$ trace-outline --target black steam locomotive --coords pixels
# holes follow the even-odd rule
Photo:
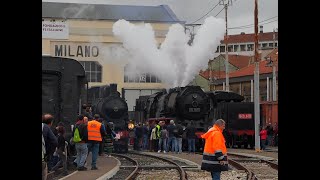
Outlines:
[[[200,136],[207,131],[210,126],[212,126],[215,121],[220,118],[224,119],[226,122],[226,129],[224,132],[228,146],[232,147],[235,145],[247,147],[249,143],[251,147],[253,147],[254,141],[254,117],[253,102],[242,102],[245,98],[237,93],[222,91],[217,91],[205,92],[198,86],[188,86],[184,87],[171,88],[168,93],[164,90],[148,96],[141,96],[136,101],[136,111],[141,114],[144,114],[145,121],[153,120],[155,118],[174,119],[176,123],[180,124],[185,127],[193,120],[197,131],[196,147],[200,150],[204,143]]]
[[[82,103],[87,101],[87,96],[86,92],[87,86],[87,81],[85,75],[85,71],[82,65],[77,61],[72,59],[66,58],[43,56],[42,59],[42,113],[49,113],[54,115],[53,127],[55,127],[59,122],[63,122],[65,126],[66,130],[66,134],[67,138],[71,138],[71,126],[76,120],[78,114],[82,112]]]
[[[117,90],[117,84],[110,84],[110,86],[108,85],[96,87],[91,87],[88,91],[88,104],[91,104],[92,112],[94,114],[98,114],[104,119],[105,123],[111,123],[112,121],[113,126],[113,130],[120,136],[119,140],[113,142],[114,146],[114,152],[127,152],[128,150],[128,107],[126,101],[120,97],[120,93]]]
[[[144,116],[146,121],[149,119],[160,118],[165,118],[174,119],[176,124],[180,124],[186,128],[190,122],[193,121],[197,131],[196,135],[199,137],[196,141],[197,147],[201,147],[203,143],[199,136],[200,136],[199,132],[205,133],[208,122],[209,103],[209,99],[206,93],[198,86],[187,86],[185,87],[178,87],[170,89],[168,93],[164,90],[156,93],[149,96],[143,96],[139,97],[136,101],[136,111],[143,111]],[[187,141],[184,138],[183,141]]]

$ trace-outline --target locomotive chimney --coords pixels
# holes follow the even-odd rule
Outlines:
[[[110,83],[110,94],[116,94],[117,92],[117,84],[116,83],[112,83],[111,85]]]

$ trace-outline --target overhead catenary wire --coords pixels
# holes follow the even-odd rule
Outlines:
[[[224,7],[214,16],[216,17],[226,8]]]
[[[242,26],[227,28],[230,29],[242,29],[251,28],[255,25],[248,25],[246,26]],[[274,19],[276,20],[273,20],[269,22],[262,23],[260,24],[259,22],[259,25],[263,25],[268,24],[273,22],[278,21],[278,19]]]
[[[219,2],[211,9],[204,15],[199,18],[191,23],[188,24],[192,24],[198,21],[209,14],[209,13],[215,9],[219,4],[220,0],[219,1]]]
[[[253,24],[249,24],[240,26],[235,27],[231,27],[227,29],[235,29],[245,27],[245,28],[249,27],[253,27],[255,25]],[[275,16],[270,18],[269,18],[259,22],[260,23],[273,19],[278,17],[279,16]],[[266,24],[271,23],[269,22],[267,23],[263,23]],[[278,20],[275,20],[271,22],[277,21]]]

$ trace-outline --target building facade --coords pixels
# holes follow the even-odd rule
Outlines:
[[[124,19],[132,23],[137,24],[150,23],[155,32],[155,39],[159,44],[164,41],[166,33],[171,25],[177,23],[184,24],[184,22],[179,21],[175,15],[169,7],[165,5],[155,6],[134,6],[112,5],[99,5],[62,3],[42,2],[42,54],[51,56],[72,58],[79,61],[84,67],[89,84],[89,87],[117,83],[117,89],[127,101],[128,105],[129,111],[134,111],[135,101],[140,95],[148,95],[159,91],[167,86],[158,79],[156,74],[149,74],[145,73],[132,75],[127,75],[126,70],[129,63],[130,65],[130,59],[126,59],[122,61],[118,61],[112,58],[117,56],[123,44],[118,39],[114,37],[112,30],[113,24],[120,19]]]
[[[241,33],[241,34],[232,35],[228,35],[228,41],[224,40],[220,42],[222,43],[217,47],[216,54],[225,54],[226,50],[226,42],[228,42],[228,54],[235,54],[249,56],[253,56],[254,54],[254,38],[255,34],[254,33],[250,34]],[[259,40],[258,46],[259,50],[266,50],[276,48],[278,47],[278,32],[263,32],[261,29],[258,35],[258,42]],[[265,53],[269,54],[271,51]],[[263,53],[261,57],[264,57]]]
[[[259,63],[259,73],[260,71],[259,80],[260,102],[267,101],[277,101],[278,97],[278,81],[277,83],[278,75],[278,49],[276,48]],[[229,77],[229,87],[230,91],[238,93],[244,96],[246,101],[253,102],[254,77],[254,73],[255,65],[251,64],[248,66],[240,69],[236,71],[230,72]],[[210,83],[210,90],[225,90],[225,80],[226,82],[225,75],[224,76],[216,79],[212,79]]]

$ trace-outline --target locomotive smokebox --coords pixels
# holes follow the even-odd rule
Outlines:
[[[117,84],[116,83],[112,83],[111,85],[110,83],[110,94],[116,94],[117,92]]]

